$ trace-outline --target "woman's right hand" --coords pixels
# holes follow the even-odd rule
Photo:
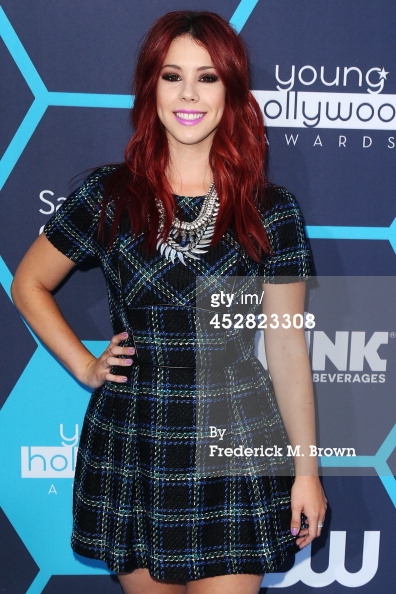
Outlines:
[[[128,334],[125,332],[112,337],[110,344],[100,357],[97,358],[93,357],[87,364],[85,372],[85,377],[81,379],[86,385],[92,388],[99,388],[107,381],[118,383],[125,383],[128,378],[123,375],[111,374],[111,368],[115,366],[121,366],[129,367],[134,363],[130,357],[135,353],[134,347],[124,347],[119,344],[128,338]]]

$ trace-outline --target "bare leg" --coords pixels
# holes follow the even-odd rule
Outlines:
[[[187,587],[187,594],[258,594],[260,589],[263,578],[263,575],[243,574],[232,574],[201,579],[193,582],[188,582]]]
[[[139,568],[132,572],[118,575],[118,578],[123,590],[124,594],[186,594],[186,586],[179,584],[166,583],[158,581],[152,578],[147,569]]]

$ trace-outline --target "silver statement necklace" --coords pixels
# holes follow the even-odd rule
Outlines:
[[[190,222],[181,221],[174,214],[171,228],[168,237],[165,239],[160,235],[164,227],[165,213],[163,205],[161,201],[157,200],[156,204],[159,212],[159,230],[157,238],[157,250],[169,260],[174,262],[176,257],[186,266],[185,257],[197,260],[201,254],[206,253],[213,237],[216,220],[219,208],[219,200],[213,181],[206,195],[199,214],[197,218]]]

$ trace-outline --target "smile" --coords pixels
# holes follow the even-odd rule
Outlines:
[[[193,125],[198,123],[202,120],[205,115],[205,112],[187,111],[178,111],[173,113],[174,114],[178,122],[184,125]]]

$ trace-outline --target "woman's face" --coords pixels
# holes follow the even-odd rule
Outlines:
[[[223,114],[226,94],[225,88],[214,67],[209,52],[188,35],[176,38],[171,44],[165,58],[157,86],[157,112],[160,120],[165,128],[169,145],[199,145],[202,149],[210,150],[214,134]]]

